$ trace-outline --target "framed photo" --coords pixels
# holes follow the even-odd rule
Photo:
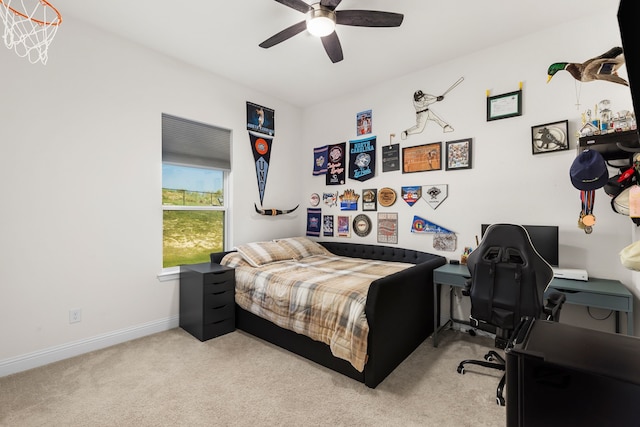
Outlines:
[[[424,172],[424,171],[441,170],[442,167],[441,162],[441,151],[442,143],[438,142],[412,147],[402,147],[403,159],[403,173]]]
[[[501,119],[522,115],[522,90],[516,91],[490,97],[487,97],[487,121],[491,121]]]
[[[559,151],[569,150],[568,129],[568,120],[561,121],[534,126],[531,128],[532,136],[532,155]]]
[[[247,124],[247,129],[272,136],[275,136],[275,114],[274,110],[251,102],[246,102]]]
[[[470,169],[472,166],[472,138],[446,142],[446,170]]]

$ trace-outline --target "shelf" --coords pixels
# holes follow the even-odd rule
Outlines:
[[[579,138],[578,150],[591,149],[595,150],[601,153],[605,160],[632,159],[634,152],[640,152],[640,146],[638,132],[636,129],[629,131],[617,132],[600,135],[585,136]]]

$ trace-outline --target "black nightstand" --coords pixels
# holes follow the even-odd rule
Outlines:
[[[201,341],[205,341],[218,336],[231,332],[235,330],[235,269],[211,263],[198,264],[184,265],[180,267],[180,275],[179,326]]]

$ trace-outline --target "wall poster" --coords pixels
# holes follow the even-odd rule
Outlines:
[[[377,243],[398,244],[398,213],[381,213],[379,212],[377,216]]]

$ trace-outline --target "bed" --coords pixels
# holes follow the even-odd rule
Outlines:
[[[268,242],[257,242],[238,246],[235,251],[211,253],[211,262],[236,267],[236,327],[244,331],[304,357],[374,388],[386,377],[433,332],[433,270],[447,262],[444,257],[423,252],[395,247],[336,242],[315,242],[303,236]],[[265,277],[287,271],[295,272],[294,278],[285,280],[292,283],[294,291],[277,291],[281,294],[298,295],[298,300],[323,300],[328,297],[308,297],[306,291],[320,287],[298,276],[303,270],[316,268],[318,277],[327,275],[328,258],[344,263],[339,268],[349,273],[325,283],[332,287],[336,284],[351,286],[351,278],[355,276],[371,277],[366,289],[344,292],[356,295],[356,303],[350,302],[347,311],[354,312],[357,318],[364,318],[365,326],[340,318],[337,324],[353,326],[352,330],[366,329],[366,334],[355,347],[353,359],[344,354],[346,345],[336,344],[332,341],[307,336],[308,328],[298,320],[287,321],[269,316],[280,308],[257,308],[246,301],[246,293],[258,294],[261,300],[273,299],[265,293]],[[391,273],[378,277],[386,267],[391,266]],[[303,299],[297,287],[301,284],[305,284]],[[261,285],[258,291],[244,287],[257,284]],[[374,260],[373,266],[361,265],[365,260]],[[361,308],[363,314],[356,313]],[[365,355],[360,354],[364,347]]]

